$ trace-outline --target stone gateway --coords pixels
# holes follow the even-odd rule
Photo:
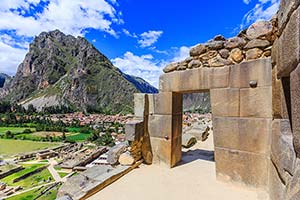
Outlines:
[[[182,130],[182,97],[184,93],[210,92],[214,132],[215,157],[217,177],[222,180],[230,180],[263,189],[270,193],[270,200],[300,200],[300,5],[300,1],[290,0],[282,0],[278,14],[270,21],[256,22],[237,36],[227,39],[219,35],[205,44],[198,44],[190,50],[190,57],[181,62],[172,63],[165,67],[164,73],[159,79],[159,94],[135,94],[135,114],[142,124],[144,133],[150,139],[146,142],[152,163],[173,167],[181,160]],[[137,135],[140,130],[136,130]]]

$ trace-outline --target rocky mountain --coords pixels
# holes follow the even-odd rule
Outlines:
[[[0,73],[0,87],[1,89],[4,85],[5,81],[10,79],[10,76],[6,74],[2,73]]]
[[[156,93],[158,90],[142,79],[125,74],[113,65],[106,56],[101,53],[83,37],[75,37],[70,35],[66,35],[58,30],[48,32],[43,32],[38,36],[34,40],[30,45],[29,51],[24,60],[19,66],[16,74],[9,86],[2,88],[6,91],[2,98],[14,102],[18,102],[26,107],[31,104],[39,110],[41,110],[45,107],[58,106],[64,106],[85,111],[93,111],[126,112],[131,111],[133,106],[133,94],[137,92],[148,93]]]

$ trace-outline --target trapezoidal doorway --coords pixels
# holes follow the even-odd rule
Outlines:
[[[148,125],[154,164],[165,164],[170,167],[174,167],[177,163],[181,161],[182,125],[182,93],[210,92],[214,132],[214,137],[216,170],[218,178],[236,181],[253,186],[266,188],[268,181],[268,166],[270,154],[270,140],[272,116],[272,67],[270,59],[261,59],[253,61],[245,62],[238,65],[212,68],[199,68],[183,71],[177,71],[165,74],[160,77],[160,94],[148,95],[149,101],[149,116],[146,122]]]
[[[183,113],[182,136],[182,158],[178,165],[184,165],[194,161],[199,162],[199,167],[213,167],[214,170],[216,165],[208,162],[214,162],[214,152],[213,133],[212,120],[210,100],[210,96],[209,92],[205,92],[201,93],[193,93],[183,94]]]

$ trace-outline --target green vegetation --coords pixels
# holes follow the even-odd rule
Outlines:
[[[0,155],[4,155],[9,156],[21,153],[25,153],[44,149],[53,147],[61,145],[61,143],[57,143],[41,142],[28,141],[3,139],[0,139]]]
[[[59,184],[41,196],[40,195],[42,194],[40,193],[44,192],[47,188],[47,186],[43,186],[37,189],[34,189],[27,192],[23,193],[19,195],[17,195],[7,199],[8,200],[29,200],[36,199],[39,195],[41,197],[37,198],[40,200],[55,200],[57,195],[58,190],[61,185],[62,184]]]
[[[61,178],[63,178],[69,174],[65,172],[58,172],[58,174],[59,174]]]
[[[9,185],[13,185],[13,180],[19,177],[24,175],[25,174],[29,173],[43,166],[45,166],[45,164],[23,164],[21,165],[25,168],[24,169],[18,172],[6,177],[0,180],[3,182],[7,183]]]
[[[114,141],[111,135],[109,134],[105,134],[101,135],[99,130],[95,130],[88,139],[89,141],[93,142],[99,146],[109,146],[111,147],[115,145]]]

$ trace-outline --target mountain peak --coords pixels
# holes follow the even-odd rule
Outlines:
[[[124,111],[132,108],[133,93],[138,92],[143,92],[150,93],[157,92],[157,89],[147,83],[136,78],[123,73],[110,62],[107,57],[101,53],[83,37],[75,37],[71,35],[67,35],[57,29],[49,32],[43,32],[37,36],[30,45],[29,51],[24,60],[19,66],[15,77],[10,85],[9,94],[5,97],[11,101],[19,102],[25,106],[32,104],[41,111],[44,107],[53,106],[66,106],[85,111],[89,110],[100,111],[108,110],[114,112]]]

